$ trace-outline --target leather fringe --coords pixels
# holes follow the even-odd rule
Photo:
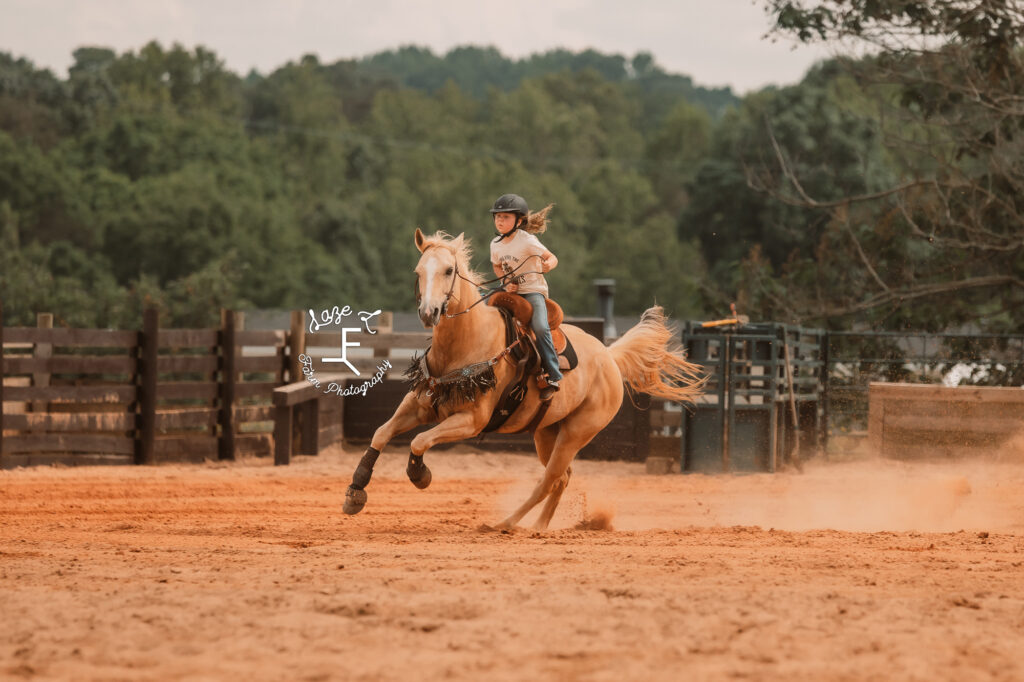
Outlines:
[[[424,356],[414,355],[409,367],[404,372],[410,390],[421,396],[428,391],[431,403],[434,409],[475,401],[478,396],[494,388],[497,382],[493,366],[487,362],[477,363],[449,373],[437,378],[430,377]]]

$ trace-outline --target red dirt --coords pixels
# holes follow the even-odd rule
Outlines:
[[[404,454],[383,454],[363,514],[346,518],[340,504],[359,453],[338,450],[276,469],[263,460],[193,466],[56,468],[0,472],[0,678],[102,680],[245,679],[249,680],[548,679],[599,680],[666,679],[850,680],[859,679],[1024,680],[1024,466],[1008,464],[809,463],[806,473],[725,477],[644,475],[642,465],[579,462],[551,532],[485,531],[522,501],[541,471],[535,460],[521,455],[478,454],[469,448],[426,456],[434,474],[432,488],[420,492],[404,479]]]

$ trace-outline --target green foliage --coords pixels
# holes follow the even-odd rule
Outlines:
[[[826,63],[812,70],[798,86],[767,90],[748,97],[740,108],[726,116],[712,143],[715,150],[697,171],[691,190],[694,198],[684,218],[683,230],[700,238],[711,262],[737,263],[756,243],[773,265],[779,266],[795,252],[812,253],[827,227],[827,217],[809,208],[791,205],[748,185],[752,170],[773,166],[776,162],[775,145],[785,152],[787,162],[803,181],[803,187],[810,195],[826,200],[876,190],[890,179],[888,163],[877,124],[859,111],[864,97],[837,71],[835,63]]]
[[[775,179],[762,163],[759,185],[776,197],[816,214],[827,228],[816,236],[813,262],[808,251],[788,262],[781,276],[790,309],[796,316],[888,327],[938,330],[971,323],[996,331],[1020,331],[1024,301],[1024,205],[1024,163],[1021,108],[1024,103],[1024,9],[1019,2],[940,0],[826,0],[812,3],[771,0],[765,3],[778,31],[806,42],[818,40],[871,47],[872,58],[840,61],[842,78],[852,83],[868,106],[855,108],[854,115],[878,121],[867,128],[886,144],[885,157],[871,166],[889,170],[872,176],[865,167],[862,189],[847,179],[833,187],[812,187],[817,172],[787,158],[803,153],[799,139],[787,141],[775,163]],[[834,170],[857,166],[840,154],[830,162]],[[815,297],[805,296],[809,280],[815,280]]]
[[[544,243],[559,255],[560,265],[549,277],[553,294],[570,314],[593,314],[592,278],[614,276],[619,280],[619,313],[636,313],[656,301],[678,315],[698,315],[697,282],[706,270],[695,243],[674,230],[678,214],[690,203],[685,184],[710,151],[713,121],[735,99],[729,91],[705,91],[685,77],[666,74],[647,54],[634,57],[555,51],[515,62],[492,48],[461,47],[442,57],[412,46],[360,60],[324,64],[309,54],[268,74],[231,74],[212,51],[151,43],[123,55],[99,46],[77,49],[66,80],[0,53],[0,225],[3,229],[0,288],[7,324],[32,324],[36,311],[54,312],[60,325],[138,327],[144,305],[159,306],[167,325],[203,326],[215,323],[220,307],[302,308],[349,304],[356,308],[411,309],[414,228],[463,233],[475,244],[475,267],[489,277],[488,244],[493,232],[488,209],[495,196],[512,190],[525,195],[535,208],[556,204]]]
[[[681,99],[698,105],[717,117],[738,100],[729,88],[708,89],[694,85],[690,77],[667,73],[657,65],[649,53],[637,53],[630,61],[620,55],[606,55],[591,49],[579,52],[558,49],[533,55],[517,61],[505,59],[494,47],[457,47],[440,58],[426,48],[407,46],[396,50],[379,53],[361,60],[360,65],[369,74],[380,79],[389,79],[406,87],[430,93],[435,92],[451,81],[461,90],[476,98],[484,98],[492,89],[515,91],[524,81],[554,74],[573,76],[587,72],[593,72],[609,83],[622,86],[646,108],[645,124],[657,122]]]
[[[0,290],[7,324],[32,324],[36,311],[54,312],[60,325],[138,327],[144,305],[158,305],[167,325],[204,326],[217,322],[220,307],[315,308],[346,304],[358,309],[411,310],[412,231],[465,233],[475,248],[475,267],[489,278],[488,243],[494,233],[488,210],[495,196],[514,190],[536,209],[554,202],[549,230],[540,238],[560,259],[548,277],[552,294],[570,314],[594,314],[593,278],[617,279],[617,313],[636,314],[656,301],[677,318],[726,315],[732,301],[755,320],[939,330],[974,320],[996,331],[1020,331],[1022,292],[997,290],[991,282],[1023,281],[1021,118],[999,113],[1020,103],[1019,82],[1000,69],[1021,59],[998,48],[1013,30],[986,23],[986,14],[928,13],[923,3],[834,2],[805,14],[796,3],[776,3],[778,25],[816,35],[881,29],[879,6],[899,7],[901,19],[937,29],[959,18],[962,43],[921,62],[891,51],[862,60],[831,60],[813,67],[800,83],[735,98],[730,91],[699,88],[686,76],[665,73],[645,52],[631,57],[559,50],[509,61],[493,48],[461,47],[440,57],[415,46],[327,65],[310,54],[266,74],[233,75],[207,49],[149,44],[134,53],[81,47],[66,80],[0,53]],[[986,66],[991,100],[973,102],[948,79]],[[878,73],[901,76],[880,85]]]
[[[465,234],[475,246],[475,267],[489,277],[490,204],[496,196],[515,190],[535,208],[556,204],[544,242],[561,261],[547,279],[568,314],[594,314],[592,278],[615,277],[618,313],[635,314],[657,301],[676,317],[723,316],[733,300],[754,319],[846,326],[854,323],[939,329],[981,317],[995,331],[1017,330],[1014,299],[977,289],[966,290],[954,306],[922,289],[993,267],[1001,273],[1024,271],[1024,257],[1011,241],[1020,177],[997,172],[995,160],[1019,160],[1019,116],[988,127],[966,117],[957,92],[925,83],[868,85],[862,74],[917,67],[887,53],[859,61],[839,60],[819,64],[798,84],[735,98],[730,91],[697,88],[688,77],[664,72],[651,57],[557,50],[511,61],[492,48],[464,47],[439,56],[416,46],[326,65],[310,54],[266,74],[235,75],[211,51],[150,43],[134,53],[81,47],[66,80],[0,53],[0,289],[7,321],[31,325],[36,311],[53,311],[64,325],[137,327],[143,305],[159,305],[168,324],[204,326],[216,322],[220,307],[306,308],[348,304],[356,308],[412,309],[413,229]],[[999,199],[985,208],[986,229],[1004,239],[988,250],[947,248],[971,240],[938,232],[935,243],[925,238],[939,213],[969,217],[984,187]],[[897,202],[845,203],[847,198],[882,193],[898,181],[927,174],[949,182],[970,178],[970,193],[941,196],[927,186],[914,187]],[[778,3],[780,25],[806,22],[815,35],[850,16],[798,15],[796,3]],[[964,25],[965,39],[984,45],[970,55],[999,67],[998,49],[984,41],[975,17]],[[913,305],[891,304],[879,282],[891,291],[914,291]],[[855,2],[848,11],[870,13],[875,8]]]

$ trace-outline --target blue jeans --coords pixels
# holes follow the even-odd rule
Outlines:
[[[526,299],[532,306],[531,326],[536,335],[538,348],[544,367],[548,373],[550,379],[554,381],[560,381],[563,377],[558,365],[558,358],[554,348],[547,316],[546,300],[543,294],[537,293],[518,294]]]

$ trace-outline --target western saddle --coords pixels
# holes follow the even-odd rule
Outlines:
[[[528,334],[533,338],[531,326],[532,308],[529,302],[520,295],[500,291],[490,296],[488,305],[509,310],[523,332]],[[560,306],[553,300],[546,298],[547,316],[556,353],[561,356],[566,350],[568,343],[568,338],[559,327],[564,318],[563,312]]]
[[[536,376],[537,388],[543,388],[547,385],[534,335],[531,328],[532,308],[529,302],[521,296],[500,291],[489,296],[488,304],[502,312],[506,325],[506,341],[510,346],[520,340],[511,356],[516,365],[516,375],[503,391],[488,424],[483,429],[484,433],[494,431],[501,427],[523,402],[528,389],[527,382],[531,376]],[[578,358],[572,345],[567,336],[559,327],[563,319],[563,313],[559,305],[551,299],[546,299],[548,318],[560,370],[564,372],[574,369],[578,364]],[[551,401],[542,402],[531,422],[521,432],[533,431],[546,413]]]

